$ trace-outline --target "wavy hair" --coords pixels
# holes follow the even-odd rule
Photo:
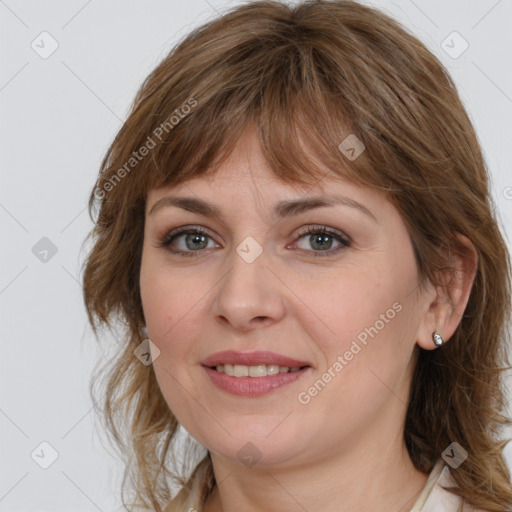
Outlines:
[[[503,372],[511,366],[507,349],[510,315],[510,257],[496,217],[488,173],[477,137],[449,73],[425,45],[385,13],[351,0],[306,0],[294,6],[268,0],[245,3],[196,29],[176,45],[142,83],[128,115],[102,161],[99,176],[89,198],[89,213],[95,224],[87,239],[92,242],[83,270],[84,302],[95,334],[109,326],[120,340],[115,355],[95,374],[90,386],[93,395],[100,386],[101,416],[112,441],[126,460],[122,496],[127,487],[138,504],[160,512],[173,498],[172,485],[184,486],[180,499],[189,492],[199,473],[185,476],[184,467],[212,469],[209,455],[192,450],[188,467],[178,454],[179,424],[160,391],[152,366],[142,364],[133,352],[143,340],[139,330],[144,321],[139,285],[146,196],[151,188],[174,185],[214,171],[232,151],[244,127],[255,123],[264,155],[275,176],[287,183],[314,184],[323,178],[317,162],[322,162],[332,175],[384,192],[398,209],[410,235],[422,283],[438,283],[439,272],[452,268],[449,255],[458,249],[456,234],[466,235],[475,246],[478,256],[475,280],[465,312],[451,340],[438,350],[419,350],[403,434],[410,458],[417,470],[428,473],[447,446],[456,441],[468,452],[467,460],[451,473],[458,487],[450,489],[471,505],[493,512],[511,511],[512,487],[502,451],[507,441],[500,438],[502,427],[512,423],[506,415]],[[338,147],[350,133],[364,143],[365,151],[351,162]]]

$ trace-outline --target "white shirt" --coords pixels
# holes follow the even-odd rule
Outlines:
[[[464,504],[463,508],[461,508],[462,502],[462,498],[442,488],[442,486],[447,487],[452,487],[457,486],[450,473],[450,466],[447,465],[442,458],[439,458],[433,468],[421,493],[414,504],[410,512],[486,512],[480,509],[476,509],[468,504]]]

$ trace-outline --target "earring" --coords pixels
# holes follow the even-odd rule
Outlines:
[[[437,347],[441,347],[439,346],[443,345],[444,341],[441,335],[436,331],[434,331],[433,335],[432,335],[434,343],[436,346]]]
[[[144,339],[146,339],[148,338],[148,334],[147,329],[145,325],[141,325],[140,330],[141,337]]]

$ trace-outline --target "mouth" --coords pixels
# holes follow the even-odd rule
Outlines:
[[[219,364],[218,365],[209,367],[209,368],[218,372],[219,373],[224,373],[227,375],[240,378],[241,377],[251,377],[255,378],[287,373],[294,373],[309,367],[309,365],[299,366],[291,368],[287,366],[281,366],[277,364],[264,364],[251,366],[238,364]]]
[[[228,350],[229,351],[218,352],[211,355],[201,362],[202,365],[218,372],[237,377],[261,377],[283,373],[295,372],[307,367],[313,366],[309,362],[299,360],[283,355],[267,351],[243,352]]]
[[[249,397],[257,397],[275,390],[293,382],[313,370],[313,366],[309,363],[271,352],[263,352],[263,351],[247,353],[232,351],[225,351],[214,354],[203,361],[201,365],[213,384],[222,390],[231,394]]]

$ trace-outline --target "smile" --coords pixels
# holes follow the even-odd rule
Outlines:
[[[265,377],[269,375],[276,375],[282,373],[297,372],[302,368],[300,367],[291,368],[286,366],[280,366],[276,364],[251,366],[235,364],[220,364],[215,367],[216,372],[224,373],[230,376],[239,377]]]
[[[219,389],[233,395],[249,397],[257,397],[269,393],[295,381],[313,370],[312,365],[306,361],[295,359],[285,355],[267,351],[244,352],[229,350],[213,354],[201,361],[201,365],[212,383]]]
[[[275,365],[266,365],[250,366],[225,364],[214,367],[202,367],[215,387],[228,394],[250,398],[258,397],[273,392],[299,379],[313,370],[311,366],[296,367],[292,368]],[[226,366],[229,372],[233,371],[233,376],[226,372]],[[218,371],[220,366],[223,371]],[[271,373],[277,370],[277,373]]]

